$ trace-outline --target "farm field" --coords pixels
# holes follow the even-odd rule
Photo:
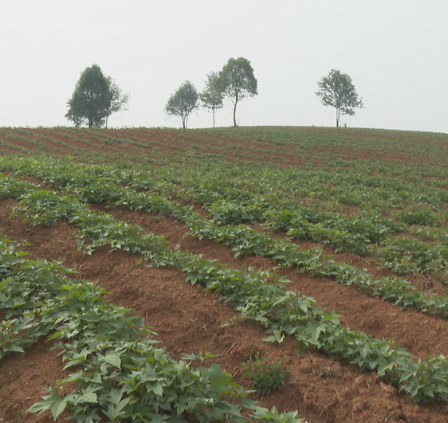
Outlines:
[[[263,127],[180,130],[160,128],[84,129],[62,128],[0,128],[0,318],[0,420],[7,422],[44,422],[74,417],[79,421],[180,421],[389,422],[448,423],[448,134],[342,128]],[[266,363],[280,363],[287,372],[281,391],[247,393],[254,383],[247,370],[263,357]],[[274,375],[263,386],[275,383]]]

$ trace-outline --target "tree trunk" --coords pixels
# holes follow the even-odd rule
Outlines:
[[[336,125],[337,129],[339,127],[340,113],[340,109],[336,108]]]
[[[215,126],[215,108],[212,108],[213,118],[213,129]]]
[[[237,104],[237,100],[236,98],[234,105],[233,115],[234,127],[237,127],[236,118],[236,112]]]

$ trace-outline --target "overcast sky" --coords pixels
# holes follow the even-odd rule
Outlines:
[[[108,121],[111,127],[181,127],[181,118],[167,116],[163,106],[184,80],[190,80],[201,92],[208,72],[221,70],[230,57],[243,57],[251,61],[258,84],[258,96],[244,100],[238,107],[237,120],[241,126],[270,125],[335,126],[335,109],[322,105],[316,94],[318,81],[333,69],[349,74],[365,106],[353,116],[342,116],[341,121],[351,127],[378,128],[448,132],[448,0],[245,0],[126,0],[3,0],[0,6],[0,126],[72,126],[66,118],[67,104],[82,71],[93,64],[98,64],[105,75],[111,76],[124,91],[130,93],[129,110],[112,115]],[[212,127],[212,114],[205,109],[201,109],[189,118],[189,128]],[[232,126],[232,107],[227,103],[216,115],[216,126]]]

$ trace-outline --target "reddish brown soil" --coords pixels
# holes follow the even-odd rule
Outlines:
[[[298,150],[296,146],[283,144],[277,145],[270,143],[255,135],[230,137],[198,131],[192,132],[173,129],[151,129],[145,128],[123,129],[31,128],[0,128],[0,153],[5,154],[18,153],[18,149],[39,150],[56,154],[77,156],[85,151],[92,151],[112,157],[123,152],[134,155],[136,160],[140,157],[157,157],[166,153],[192,151],[210,154],[220,154],[231,160],[254,160],[299,166],[311,161],[318,164],[322,157],[328,157],[328,145],[320,147],[317,142],[305,150]],[[359,148],[339,146],[331,152],[332,158],[348,160],[359,159],[379,159],[383,161],[418,165],[420,158],[401,150],[388,150],[375,147],[376,137],[356,130],[339,128],[337,136],[351,141],[355,139]],[[333,128],[300,128],[306,140],[318,137],[332,135]],[[419,137],[414,134],[407,134],[408,139],[417,143],[439,143],[440,150],[446,150],[446,142],[430,139],[423,134]],[[381,133],[382,141],[394,137],[393,133]]]
[[[91,256],[75,251],[75,227],[60,221],[55,227],[33,226],[17,216],[10,217],[11,209],[17,204],[13,199],[0,200],[0,231],[16,242],[28,240],[32,245],[26,248],[30,257],[61,261],[67,266],[74,267],[79,273],[74,277],[97,281],[99,285],[109,291],[108,300],[134,309],[156,333],[169,354],[178,359],[185,353],[209,351],[217,355],[216,361],[240,383],[247,386],[249,382],[243,375],[242,364],[258,352],[275,360],[284,360],[291,373],[283,389],[264,397],[257,397],[265,407],[277,406],[281,410],[299,410],[299,414],[310,423],[325,422],[343,423],[374,422],[440,423],[448,421],[442,404],[415,405],[408,396],[397,393],[396,389],[376,378],[376,374],[364,372],[333,357],[328,357],[313,349],[300,356],[295,342],[289,339],[280,344],[273,345],[262,342],[265,335],[263,327],[238,321],[233,326],[221,327],[237,314],[229,304],[218,302],[218,295],[186,283],[184,274],[176,270],[136,265],[139,257],[120,252],[111,252],[103,248]],[[412,311],[402,311],[396,306],[362,295],[352,288],[340,286],[331,280],[308,278],[289,269],[283,269],[282,273],[292,281],[289,288],[311,296],[316,299],[321,308],[335,309],[342,314],[341,322],[354,329],[366,332],[378,338],[394,339],[420,358],[441,353],[448,355],[448,322]],[[52,421],[50,413],[39,416],[27,414],[26,409],[44,394],[43,390],[65,376],[63,364],[50,344],[42,341],[21,354],[14,354],[0,362],[0,422],[43,422]],[[106,210],[118,219],[138,224],[147,231],[164,235],[173,248],[202,254],[234,268],[244,269],[250,266],[260,269],[274,268],[272,261],[256,256],[234,258],[231,249],[210,241],[185,238],[185,227],[172,219],[159,219],[142,212],[132,212],[119,207]],[[374,266],[364,259],[353,255],[340,255],[340,259],[375,272]],[[33,132],[42,131],[41,137],[47,136],[43,129],[32,129]],[[174,131],[168,131],[164,136],[172,136]],[[155,131],[155,137],[165,133]],[[53,137],[54,132],[50,131],[47,135]],[[125,130],[123,136],[131,137]]]

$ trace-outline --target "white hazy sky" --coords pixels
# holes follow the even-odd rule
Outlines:
[[[166,116],[164,107],[170,95],[188,78],[201,92],[208,72],[220,70],[230,57],[244,57],[251,61],[258,84],[259,96],[245,100],[237,109],[237,118],[241,126],[268,125],[335,126],[335,109],[323,106],[316,95],[317,81],[334,68],[350,75],[366,108],[357,109],[355,117],[342,116],[341,121],[351,127],[359,127],[448,132],[448,0],[442,0],[233,0],[219,1],[211,0],[2,0],[0,4],[0,126],[71,126],[66,118],[67,104],[82,71],[93,64],[98,64],[105,75],[111,76],[125,92],[130,92],[129,110],[112,115],[108,121],[111,127],[158,126],[181,127],[181,118]],[[189,128],[212,126],[212,114],[201,108],[189,118]],[[232,126],[231,103],[216,113],[216,126]]]

